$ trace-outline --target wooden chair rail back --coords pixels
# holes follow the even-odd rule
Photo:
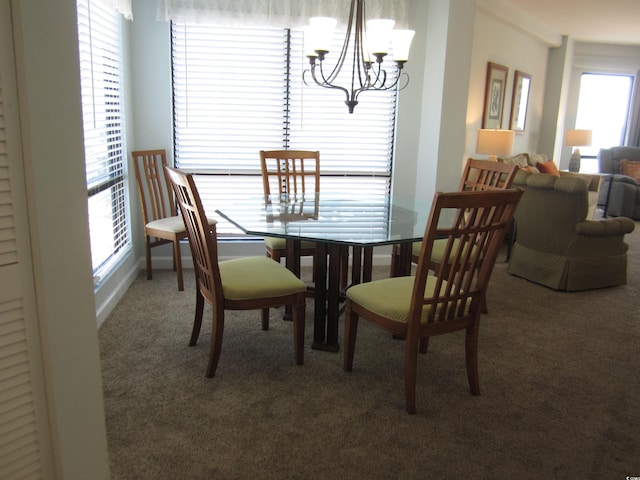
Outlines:
[[[276,150],[266,151],[262,150],[260,153],[264,195],[275,193],[275,187],[280,195],[289,195],[298,196],[308,193],[314,193],[320,191],[320,156],[319,151],[287,150]]]
[[[132,155],[134,163],[134,169],[142,207],[145,224],[155,220],[175,216],[177,212],[172,192],[168,182],[164,168],[167,165],[166,154],[165,150],[155,150],[133,151]]]
[[[166,167],[167,175],[171,184],[187,230],[188,238],[192,254],[197,281],[202,294],[214,305],[218,302],[223,303],[221,281],[218,265],[217,239],[215,226],[206,216],[192,174],[186,174],[174,168]]]
[[[412,307],[417,314],[429,305],[428,323],[444,322],[462,317],[465,313],[480,308],[507,227],[512,218],[522,193],[520,190],[497,190],[493,191],[455,192],[436,195],[429,222],[423,241],[417,268]],[[434,273],[430,264],[431,252],[435,241],[445,242],[444,255],[450,262],[441,262]],[[450,226],[444,227],[438,226],[441,214],[445,209],[457,209],[455,220]],[[435,288],[430,296],[425,298],[422,292],[430,274],[435,277]],[[415,315],[410,321],[417,322],[416,327],[420,327],[420,315]]]
[[[509,164],[487,160],[468,158],[463,171],[458,191],[474,191],[483,190],[506,189],[510,188],[512,184],[518,169],[516,165]]]

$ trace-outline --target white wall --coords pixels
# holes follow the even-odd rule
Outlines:
[[[513,154],[524,152],[538,152],[538,143],[540,136],[548,52],[549,45],[544,41],[504,20],[489,13],[483,9],[479,9],[475,21],[473,57],[471,64],[471,77],[468,95],[466,154],[475,158],[484,157],[475,153],[477,130],[481,128],[484,102],[487,62],[502,64],[509,69],[508,73],[503,113],[502,128],[509,129],[509,124],[514,76],[515,69],[532,75],[528,107],[526,117],[525,132],[516,134]]]
[[[464,155],[467,104],[466,93],[469,87],[470,62],[472,51],[474,20],[476,12],[475,0],[412,0],[410,27],[416,31],[409,61],[406,68],[411,77],[410,85],[400,93],[399,116],[397,128],[397,141],[393,177],[393,190],[430,199],[437,190],[451,190],[457,188]]]

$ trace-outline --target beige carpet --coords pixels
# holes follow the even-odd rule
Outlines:
[[[177,292],[173,272],[155,272],[151,282],[141,274],[100,330],[107,429],[113,479],[515,479],[620,479],[640,473],[640,228],[630,236],[629,285],[621,287],[577,293],[556,292],[506,274],[506,262],[496,265],[488,297],[489,314],[482,317],[479,353],[481,397],[470,396],[466,379],[462,335],[450,335],[431,340],[429,353],[418,362],[418,415],[405,414],[403,382],[403,343],[361,321],[353,373],[342,371],[342,352],[335,354],[311,350],[313,302],[308,303],[305,365],[294,365],[291,323],[281,320],[281,310],[272,312],[271,331],[261,332],[259,312],[228,313],[220,365],[215,379],[204,378],[209,344],[209,309],[198,347],[188,347],[194,304],[193,274],[185,273],[185,292]],[[375,274],[386,275],[386,269],[379,268]]]

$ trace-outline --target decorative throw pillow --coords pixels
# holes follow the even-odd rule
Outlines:
[[[640,161],[631,161],[627,159],[623,159],[619,161],[620,171],[623,175],[629,176],[635,179],[640,183]]]
[[[539,163],[544,163],[548,161],[548,157],[544,154],[534,154],[530,153],[529,155],[528,153],[528,165],[534,167]]]
[[[550,161],[544,162],[540,162],[536,163],[536,167],[541,173],[552,174],[550,175],[560,176],[559,170],[555,164],[551,159]]]

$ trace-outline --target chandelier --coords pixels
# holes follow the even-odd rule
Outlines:
[[[411,30],[394,30],[395,20],[385,19],[375,19],[367,21],[365,26],[365,0],[351,0],[346,36],[339,56],[332,69],[325,66],[325,59],[328,55],[332,35],[337,21],[327,17],[313,17],[305,31],[305,49],[311,68],[303,72],[303,80],[306,85],[309,73],[315,83],[321,87],[340,90],[346,94],[346,104],[350,114],[358,103],[358,98],[361,93],[367,91],[381,91],[393,89],[400,84],[400,78],[404,79],[399,89],[406,87],[409,77],[402,69],[407,60],[411,41],[415,32]],[[351,67],[351,79],[347,86],[341,86],[336,83],[346,61]],[[383,59],[389,52],[391,46],[396,69],[390,76],[383,67]],[[348,79],[348,70],[341,78]]]

